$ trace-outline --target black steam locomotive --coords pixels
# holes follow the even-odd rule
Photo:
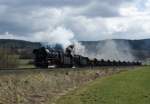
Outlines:
[[[99,60],[95,58],[95,59],[92,60],[87,57],[82,56],[80,55],[76,55],[72,54],[72,52],[74,48],[74,47],[75,46],[71,45],[66,48],[65,53],[63,49],[59,47],[55,48],[48,48],[42,47],[38,49],[34,49],[33,51],[34,57],[35,55],[34,59],[34,63],[36,67],[41,68],[48,68],[49,66],[58,67],[85,67],[92,66],[90,67],[101,66],[134,66],[141,65],[141,63],[139,62],[134,62],[118,61],[114,61],[116,60],[112,61],[108,60],[107,61],[103,59]]]

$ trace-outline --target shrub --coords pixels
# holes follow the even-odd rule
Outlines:
[[[5,49],[0,49],[0,68],[17,68],[19,61],[18,60],[18,56],[14,53],[12,52],[11,54],[11,51],[6,50],[8,49],[3,50]]]

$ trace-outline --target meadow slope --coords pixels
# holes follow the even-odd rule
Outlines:
[[[137,68],[137,70],[133,70],[125,72],[111,76],[100,79],[95,80],[97,81],[92,82],[86,86],[84,86],[74,91],[72,91],[66,95],[60,98],[57,102],[57,104],[150,104],[150,67],[144,67],[140,68]]]

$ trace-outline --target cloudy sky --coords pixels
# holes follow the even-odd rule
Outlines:
[[[0,38],[20,39],[34,41],[45,41],[64,42],[68,43],[70,39],[82,40],[97,40],[117,38],[130,39],[139,39],[150,38],[150,0],[0,0]]]

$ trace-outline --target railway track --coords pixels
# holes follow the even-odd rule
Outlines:
[[[31,68],[1,68],[0,71],[0,75],[9,74],[17,74],[15,75],[20,74],[28,73],[37,72],[50,71],[54,71],[54,69],[45,69]]]
[[[69,70],[72,69],[85,69],[83,70],[88,69],[96,69],[94,68],[98,69],[96,68],[102,69],[107,68],[105,69],[110,68],[126,68],[135,67],[139,67],[137,66],[103,66],[99,67],[82,67],[70,68],[66,67],[62,68],[0,68],[0,71],[29,71],[34,70],[32,71],[36,70],[40,70],[38,71],[42,70],[40,71],[47,70],[54,70],[58,69],[56,70],[61,69],[59,70],[64,69],[68,70],[69,68]]]
[[[48,71],[53,71],[55,69],[44,69],[30,68],[11,68],[7,69],[3,68],[3,70],[1,67],[0,72],[0,74],[5,73],[18,73],[31,72],[35,72]]]
[[[27,70],[34,69],[38,69],[36,68],[0,68],[0,72],[1,71],[5,70],[3,71],[8,70]],[[39,68],[39,70],[40,70],[40,69]]]

